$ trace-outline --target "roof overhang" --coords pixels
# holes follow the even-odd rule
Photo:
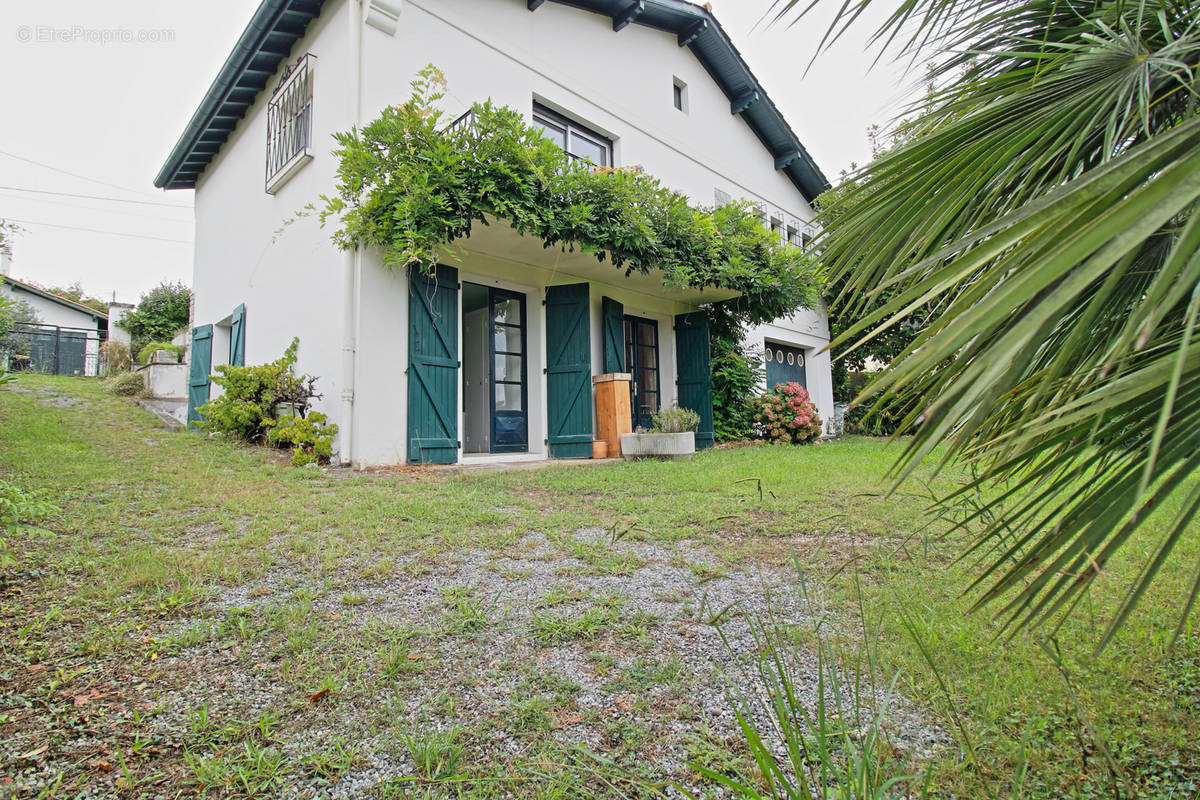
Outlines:
[[[319,15],[324,0],[263,0],[202,100],[154,181],[156,187],[168,189],[194,189],[199,176],[219,151],[226,140],[304,33],[309,23]]]
[[[679,46],[690,49],[730,101],[732,114],[740,115],[770,154],[776,169],[784,172],[809,203],[831,186],[711,12],[706,8],[680,0],[552,0],[561,4],[612,17],[614,32],[634,23],[676,34]],[[195,188],[196,182],[231,133],[313,19],[319,15],[323,0],[263,0],[155,179],[156,187],[170,189]],[[536,10],[545,0],[527,0],[530,11]]]

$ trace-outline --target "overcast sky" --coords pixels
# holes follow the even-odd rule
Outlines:
[[[79,281],[91,295],[131,302],[163,279],[191,282],[192,192],[154,190],[152,179],[256,7],[259,0],[207,0],[203,2],[59,0],[53,3],[5,3],[0,6],[0,72],[5,78],[0,149],[0,215],[23,227],[15,242],[12,276],[52,285]],[[852,162],[862,163],[870,157],[866,129],[872,122],[886,123],[896,114],[909,81],[888,62],[869,70],[875,54],[864,51],[870,21],[821,57],[804,73],[824,30],[825,16],[793,27],[756,27],[771,0],[712,0],[713,11],[812,155],[832,182]],[[398,93],[407,92],[406,78],[398,83]],[[827,12],[840,3],[827,0]]]

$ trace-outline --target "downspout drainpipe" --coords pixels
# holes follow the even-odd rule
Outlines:
[[[343,422],[341,452],[340,457],[343,465],[353,465],[357,454],[356,393],[359,370],[357,351],[360,331],[361,303],[361,249],[357,247],[347,253],[346,265],[343,340],[342,417]],[[350,93],[352,100],[351,118],[355,127],[359,127],[361,120],[363,59],[362,46],[362,29],[365,13],[363,0],[349,0],[348,5],[350,50],[353,61],[353,85]]]

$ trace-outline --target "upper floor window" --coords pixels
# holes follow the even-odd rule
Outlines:
[[[611,140],[536,103],[533,109],[533,121],[535,126],[542,129],[545,135],[571,156],[587,161],[598,166],[613,166]]]
[[[272,195],[305,164],[311,161],[313,89],[313,75],[316,58],[307,53],[285,74],[268,104],[267,119],[266,191]]]
[[[687,84],[678,78],[674,78],[672,86],[673,92],[673,104],[676,109],[687,113],[688,109],[688,99]]]

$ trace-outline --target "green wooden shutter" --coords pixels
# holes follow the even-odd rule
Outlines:
[[[409,269],[408,387],[407,424],[408,462],[412,464],[455,464],[459,445],[457,429],[458,367],[458,274],[455,268],[438,266],[434,275],[425,275],[415,268]]]
[[[697,450],[714,446],[713,402],[712,398],[710,346],[707,318],[703,312],[693,312],[676,316],[674,325],[676,340],[678,401],[680,407],[692,409],[700,415],[701,420],[695,437]]]
[[[626,351],[624,337],[624,313],[623,304],[609,297],[603,297],[602,302],[604,357],[604,373],[623,373],[627,371],[626,360]]]
[[[245,366],[245,307],[243,303],[233,310],[231,321],[229,364],[236,366]]]
[[[193,329],[189,373],[187,422],[189,426],[203,419],[198,409],[209,401],[212,337],[212,325],[203,325]]]
[[[592,450],[591,356],[589,316],[590,303],[589,286],[585,283],[546,287],[547,394],[548,436],[550,456],[558,458],[590,458]]]

